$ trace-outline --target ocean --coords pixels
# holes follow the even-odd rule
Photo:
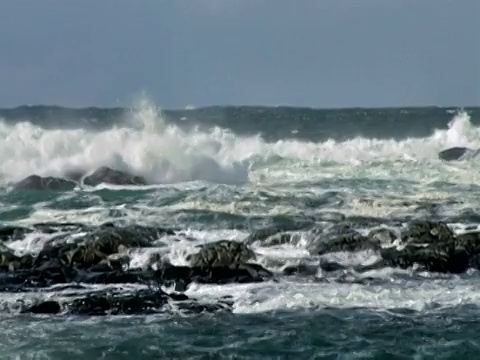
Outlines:
[[[475,244],[459,245],[463,235],[480,232],[480,169],[476,155],[455,161],[439,160],[438,152],[453,147],[480,148],[480,108],[443,108],[327,109],[250,106],[220,106],[183,110],[164,110],[146,100],[129,109],[67,108],[48,106],[27,106],[0,110],[0,347],[2,359],[439,359],[477,359],[480,345],[477,335],[480,330],[480,277]],[[139,183],[86,185],[85,179],[70,188],[52,188],[51,182],[38,186],[16,186],[28,176],[64,178],[84,177],[102,166],[140,177]],[[227,241],[215,248],[217,259],[190,257],[222,239]],[[119,245],[98,247],[91,254],[79,255],[78,249],[105,239]],[[220,260],[219,246],[235,256]],[[191,262],[211,260],[206,270]],[[410,251],[401,262],[394,261],[404,249]],[[111,298],[133,295],[126,303]],[[456,256],[460,250],[468,252],[468,259]],[[451,253],[441,246],[455,244]],[[230,243],[243,245],[241,252]],[[420,230],[408,230],[421,223]]]

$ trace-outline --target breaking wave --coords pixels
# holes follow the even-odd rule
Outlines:
[[[161,112],[147,100],[142,100],[127,120],[106,130],[78,129],[45,129],[26,121],[10,124],[0,121],[0,176],[7,181],[16,181],[31,174],[60,176],[72,170],[92,171],[100,166],[107,166],[141,175],[153,183],[170,183],[197,180],[229,184],[248,182],[250,166],[266,166],[273,160],[278,161],[283,159],[319,163],[326,162],[351,163],[357,164],[362,162],[402,160],[433,160],[437,158],[437,153],[447,147],[458,146],[480,147],[480,129],[473,126],[467,113],[461,112],[455,114],[447,129],[436,129],[430,137],[399,140],[390,139],[384,140],[359,137],[340,142],[332,139],[323,142],[303,141],[292,139],[285,139],[274,142],[267,142],[260,136],[240,136],[226,129],[214,127],[208,130],[201,130],[197,127],[189,130],[182,129],[176,125],[166,123]]]

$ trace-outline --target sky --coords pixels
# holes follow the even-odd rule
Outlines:
[[[51,0],[6,0],[0,2],[0,108],[27,104],[46,104],[78,107],[89,106],[127,106],[144,93],[163,108],[183,108],[187,106],[228,105],[283,105],[325,107],[432,105],[462,106],[480,105],[480,0],[135,0],[85,0],[79,1]]]

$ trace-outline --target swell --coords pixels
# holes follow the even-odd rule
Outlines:
[[[162,117],[167,124],[172,124],[186,130],[196,126],[205,129],[216,127],[229,129],[238,135],[247,136],[261,134],[266,141],[273,142],[283,139],[294,139],[317,142],[331,139],[342,141],[356,137],[399,140],[414,137],[427,137],[437,129],[444,129],[458,108],[449,107],[379,108],[321,109],[296,107],[238,106],[212,106],[196,109],[174,110],[162,110]],[[104,130],[120,124],[137,112],[137,108],[99,108],[95,107],[79,108],[66,108],[58,106],[39,106],[22,106],[6,109],[0,109],[0,118],[9,124],[26,121],[43,128],[86,129]],[[480,124],[480,107],[467,107],[462,109],[471,116],[473,125]]]
[[[199,126],[185,129],[167,122],[163,113],[147,101],[143,101],[136,109],[123,118],[122,122],[106,129],[96,130],[89,128],[46,129],[28,121],[9,123],[5,121],[0,122],[0,178],[7,182],[16,181],[32,174],[44,176],[63,176],[72,171],[90,172],[101,166],[107,166],[145,177],[149,183],[162,184],[197,180],[227,184],[242,184],[249,181],[253,170],[275,168],[295,167],[302,161],[308,166],[353,165],[420,161],[436,161],[439,151],[447,147],[458,146],[480,147],[480,129],[474,126],[470,114],[463,112],[448,114],[451,118],[446,127],[437,129],[427,137],[414,137],[401,140],[363,137],[354,137],[341,141],[331,138],[324,141],[307,141],[287,138],[272,142],[267,141],[261,134],[246,136],[238,135],[226,128],[218,127],[203,129]],[[302,120],[292,117],[288,126],[298,128],[303,126]],[[335,116],[336,126],[341,126],[345,119],[341,112]],[[275,132],[275,127],[272,123],[271,131]],[[322,132],[324,124],[318,126]],[[356,123],[353,118],[347,122]],[[263,119],[261,113],[257,119]],[[401,114],[407,110],[397,111]],[[379,123],[375,118],[370,120]]]

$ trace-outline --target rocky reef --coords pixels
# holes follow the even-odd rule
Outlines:
[[[101,184],[120,185],[147,185],[148,183],[145,178],[122,171],[103,166],[90,173],[85,173],[80,170],[76,170],[68,171],[64,177],[42,176],[35,174],[29,176],[11,185],[15,190],[52,191],[70,191],[79,186],[96,186]]]
[[[161,250],[165,245],[161,239],[178,237],[176,230],[158,227],[134,225],[124,226],[108,223],[98,226],[89,226],[82,224],[57,224],[43,223],[23,227],[12,226],[0,228],[0,292],[18,293],[27,292],[41,293],[49,289],[61,287],[80,291],[66,297],[38,299],[33,303],[22,306],[21,312],[28,313],[90,315],[146,314],[167,311],[174,306],[177,310],[194,313],[200,312],[232,311],[232,301],[228,298],[220,298],[214,303],[203,303],[183,293],[194,283],[203,284],[252,283],[267,281],[276,281],[282,277],[297,276],[317,276],[318,272],[339,273],[335,281],[344,281],[349,273],[360,273],[386,267],[443,273],[462,273],[471,268],[480,269],[480,231],[455,234],[445,222],[413,221],[396,228],[381,226],[368,230],[356,229],[352,222],[342,222],[317,224],[301,231],[285,230],[274,227],[254,231],[242,241],[221,240],[206,243],[193,248],[185,257],[186,265],[172,265]],[[267,268],[260,264],[256,247],[281,246],[287,244],[305,248],[310,254],[310,262]],[[52,235],[39,252],[21,254],[15,253],[8,245],[36,232]],[[367,265],[346,265],[324,257],[338,252],[351,253],[367,250],[378,255],[378,260]],[[96,285],[110,286],[132,284],[137,290],[119,292],[108,289],[92,291],[87,286]],[[143,265],[132,266],[131,257],[137,251],[143,251],[150,256]]]

